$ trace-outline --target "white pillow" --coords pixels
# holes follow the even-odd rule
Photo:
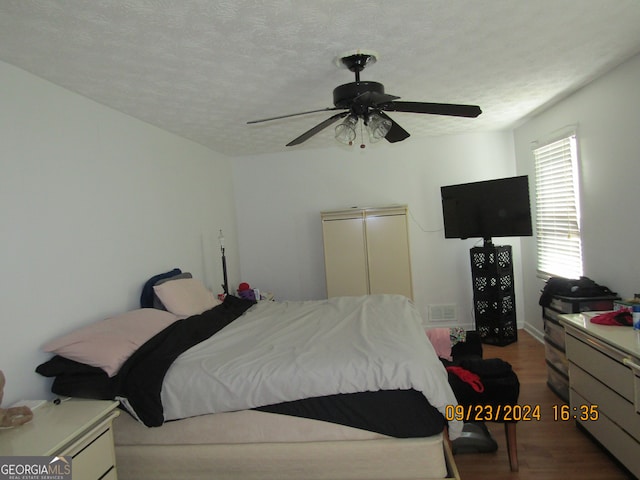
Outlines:
[[[193,278],[181,278],[183,279],[170,280],[153,287],[155,293],[169,312],[179,316],[186,316],[197,315],[218,305],[221,303],[212,292],[205,287],[200,280]]]
[[[69,359],[96,367],[101,368],[111,377],[117,373],[124,362],[145,342],[178,319],[176,315],[166,311],[147,308],[132,311],[82,327],[46,343],[42,348],[46,352],[53,353]]]

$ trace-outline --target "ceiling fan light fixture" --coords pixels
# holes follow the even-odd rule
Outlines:
[[[369,135],[370,142],[373,143],[377,142],[384,138],[385,138],[392,126],[392,122],[389,120],[376,113],[373,113],[369,115],[367,122],[367,128]]]
[[[354,140],[356,139],[356,127],[358,122],[358,118],[353,115],[349,115],[344,121],[339,124],[335,127],[335,139],[338,141],[347,145],[352,145]]]
[[[470,105],[404,101],[398,101],[401,97],[385,93],[384,85],[374,81],[361,81],[360,74],[364,68],[376,62],[378,58],[377,53],[358,49],[344,54],[336,60],[337,65],[346,68],[354,73],[355,81],[337,86],[333,91],[333,107],[284,115],[246,122],[252,124],[319,112],[342,111],[329,117],[290,142],[285,146],[294,146],[299,145],[341,119],[346,118],[335,129],[335,139],[344,144],[352,146],[357,137],[357,126],[360,121],[361,148],[364,148],[364,129],[366,127],[371,144],[377,142],[383,138],[390,143],[396,143],[406,139],[411,135],[384,112],[400,112],[474,118],[483,113],[478,105]]]

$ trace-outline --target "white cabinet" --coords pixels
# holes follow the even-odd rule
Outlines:
[[[9,430],[0,430],[0,456],[72,456],[72,480],[96,480],[100,479],[117,480],[112,425],[112,420],[120,414],[116,408],[119,402],[94,400],[71,399],[58,405],[48,402],[34,410],[34,417],[31,422]]]
[[[396,206],[392,207],[342,210],[322,213],[323,234],[327,291],[327,297],[360,295],[380,293],[401,294],[413,299],[407,215],[407,206]]]
[[[627,468],[638,478],[640,474],[640,335],[629,327],[597,325],[589,321],[596,313],[575,314],[560,315],[559,319],[565,328],[566,353],[569,365],[570,406],[566,413],[566,418],[574,419]]]

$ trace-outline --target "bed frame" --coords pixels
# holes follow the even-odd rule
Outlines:
[[[118,417],[114,423],[115,450],[118,475],[119,480],[211,480],[330,480],[415,480],[460,479],[445,432],[425,438],[394,438],[326,422],[254,411],[245,411],[208,415],[167,423],[161,427],[148,429],[125,414]]]
[[[209,480],[213,478],[217,480],[325,480],[329,479],[352,480],[381,480],[398,479],[413,480],[460,479],[448,442],[437,441],[443,458],[434,458],[433,439],[384,439],[329,442],[195,445],[116,446],[117,471],[119,480]]]

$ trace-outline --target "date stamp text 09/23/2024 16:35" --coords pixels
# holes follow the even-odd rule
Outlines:
[[[453,420],[471,422],[494,421],[506,422],[529,421],[541,421],[545,414],[544,409],[539,405],[526,405],[446,405],[445,410],[445,418],[448,422]],[[548,413],[554,421],[569,421],[573,420],[588,421],[597,421],[599,417],[598,405],[588,404],[572,407],[566,404],[554,404]]]

